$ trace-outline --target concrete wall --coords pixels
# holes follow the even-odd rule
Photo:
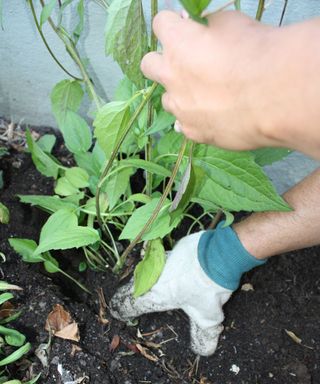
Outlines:
[[[49,95],[54,84],[67,77],[53,61],[49,55],[35,28],[27,2],[19,0],[3,1],[4,30],[0,32],[0,115],[12,120],[37,125],[56,126],[51,113]],[[83,37],[79,43],[79,48],[82,55],[90,59],[90,71],[100,94],[107,100],[111,98],[115,87],[121,75],[120,71],[117,65],[104,55],[104,30],[106,19],[106,12],[93,1],[86,1],[87,26]],[[289,0],[288,10],[285,19],[286,24],[306,19],[316,15],[320,15],[320,0]],[[77,74],[77,70],[64,50],[63,46],[49,27],[45,24],[44,32],[55,53],[70,71]],[[264,21],[271,24],[278,24],[284,0],[271,0],[267,10],[264,15]],[[257,4],[257,0],[242,0],[244,12],[254,15]],[[317,165],[313,162],[304,163],[303,159],[298,155],[298,163],[305,172]],[[160,0],[161,7],[169,6],[178,9],[178,1]],[[71,12],[67,16],[67,23],[75,23],[75,10],[71,8]],[[227,0],[217,0],[212,3],[217,7],[227,2]],[[147,14],[149,1],[145,0]],[[285,185],[280,185],[280,190],[285,189]],[[274,177],[276,181],[280,175]],[[289,165],[282,166],[286,169]],[[33,2],[38,4],[39,0]]]

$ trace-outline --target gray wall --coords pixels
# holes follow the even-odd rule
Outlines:
[[[67,77],[53,61],[49,55],[37,32],[32,19],[30,10],[25,0],[4,0],[3,8],[4,30],[0,32],[0,115],[16,122],[22,121],[25,123],[37,125],[56,126],[51,113],[49,95],[54,84]],[[106,100],[111,98],[115,87],[121,75],[120,71],[117,65],[104,55],[104,30],[106,18],[105,12],[94,1],[86,1],[87,26],[83,38],[79,43],[81,54],[90,59],[90,71],[100,93]],[[274,168],[267,170],[282,191],[299,179],[317,164],[294,154],[294,160],[277,167],[274,174]],[[290,23],[310,18],[320,14],[320,0],[289,0],[285,23]],[[44,30],[50,45],[55,53],[70,71],[77,74],[77,70],[65,52],[63,46],[51,30],[48,25],[44,25]],[[276,25],[279,21],[284,0],[270,0],[268,8],[264,15],[264,22]],[[242,0],[243,7],[246,12],[254,16],[257,0]],[[162,0],[161,6],[170,6],[179,9],[178,1]],[[289,174],[286,170],[291,167],[292,175],[285,184],[276,180],[283,179],[282,172]],[[217,0],[213,2],[215,8],[228,1]],[[70,23],[74,23],[75,19],[69,14],[66,19]],[[149,5],[149,1],[145,1],[145,5]]]

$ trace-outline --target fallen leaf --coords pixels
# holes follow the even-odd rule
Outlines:
[[[160,349],[162,346],[161,344],[155,343],[151,341],[143,340],[145,341],[140,342],[147,347],[156,349]]]
[[[127,344],[125,344],[127,348],[131,350],[131,351],[135,353],[139,353],[140,352],[136,345],[137,344],[129,343]]]
[[[151,361],[156,362],[159,360],[157,356],[156,356],[150,351],[146,348],[144,347],[140,344],[136,344],[136,346],[140,353],[146,358]]]
[[[241,291],[245,291],[246,292],[250,291],[254,291],[253,285],[249,283],[245,283],[247,284],[243,284],[241,288]]]
[[[51,312],[50,312],[46,321],[45,329],[50,332],[55,336],[61,338],[74,341],[79,341],[80,339],[79,333],[78,324],[72,320],[70,313],[65,310],[60,304],[56,304]]]
[[[110,352],[113,352],[119,347],[120,343],[121,340],[119,335],[114,335],[111,343],[109,349]]]
[[[3,303],[0,308],[0,319],[3,319],[8,317],[14,314],[15,313],[15,309],[13,305],[10,301],[6,301],[8,302]]]
[[[72,357],[74,357],[77,352],[81,352],[82,350],[83,349],[79,346],[75,344],[72,344],[72,349],[70,355]]]
[[[105,318],[106,312],[106,310],[107,306],[103,291],[103,289],[101,288],[97,289],[97,290],[99,301],[99,315],[98,320],[101,324],[106,325],[109,323],[109,320]]]

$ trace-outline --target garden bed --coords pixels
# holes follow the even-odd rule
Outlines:
[[[25,264],[9,246],[7,239],[11,237],[28,238],[38,240],[39,231],[47,216],[38,209],[19,203],[16,194],[50,194],[53,190],[53,180],[41,176],[34,167],[30,155],[11,148],[10,154],[2,158],[0,167],[4,172],[4,188],[0,191],[1,201],[10,209],[11,217],[9,225],[0,225],[0,249],[6,257],[6,262],[1,265],[2,279],[22,287],[23,291],[17,294],[17,304],[24,311],[15,324],[16,328],[25,334],[35,349],[41,344],[48,342],[48,333],[45,329],[46,318],[55,304],[61,304],[79,325],[81,342],[75,343],[57,338],[53,338],[48,359],[48,366],[45,370],[38,359],[32,353],[27,357],[33,364],[32,369],[36,372],[43,371],[41,383],[117,383],[121,384],[150,383],[154,384],[175,383],[225,384],[282,383],[316,384],[320,382],[320,248],[313,248],[285,255],[271,260],[264,266],[245,275],[242,283],[250,283],[254,290],[238,290],[225,307],[226,319],[224,323],[225,329],[220,340],[219,347],[214,356],[200,359],[199,364],[195,360],[196,356],[189,350],[188,320],[182,311],[142,316],[137,326],[129,326],[112,319],[106,308],[104,325],[99,320],[100,305],[97,290],[102,289],[107,303],[119,285],[118,279],[109,273],[77,272],[80,252],[55,253],[64,269],[85,284],[95,294],[91,296],[82,292],[71,282],[58,275],[48,275],[39,265]],[[59,157],[65,162],[69,161],[62,146],[58,144]],[[284,330],[292,332],[302,340],[301,344],[295,342]],[[24,377],[27,368],[21,364],[17,376]],[[144,348],[145,356],[137,349],[137,344]],[[177,237],[184,235],[178,232]]]

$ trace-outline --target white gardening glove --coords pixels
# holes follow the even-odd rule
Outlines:
[[[126,321],[146,313],[178,309],[182,309],[190,318],[191,349],[197,354],[205,356],[213,354],[217,347],[219,336],[223,329],[222,323],[224,319],[222,307],[231,296],[232,291],[220,286],[208,277],[199,264],[197,253],[199,239],[203,232],[199,232],[181,239],[169,254],[165,267],[158,281],[148,293],[136,299],[133,296],[133,279],[126,285],[120,288],[111,300],[110,307],[112,316],[120,320]]]

